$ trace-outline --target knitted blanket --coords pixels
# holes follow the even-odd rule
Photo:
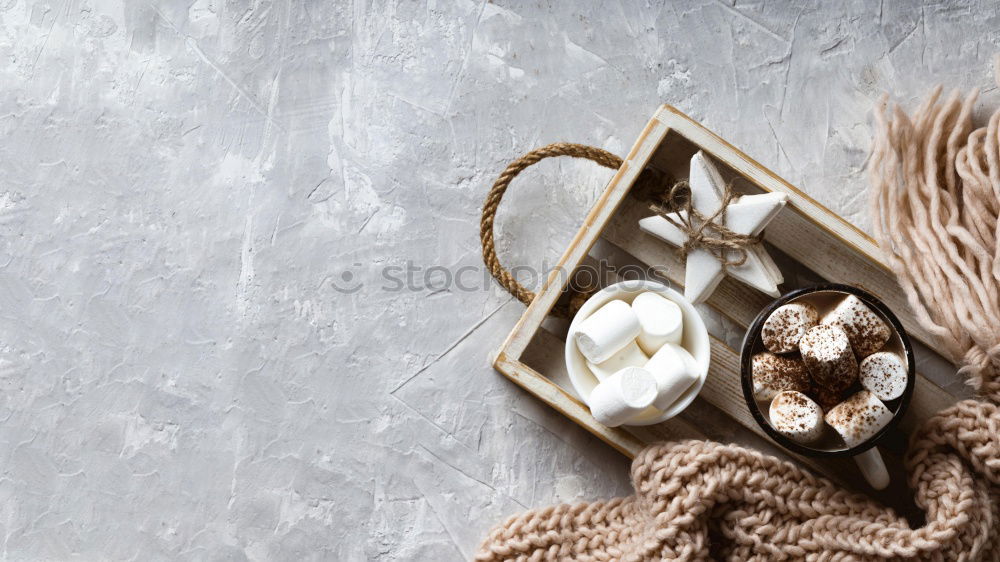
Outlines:
[[[603,502],[553,506],[514,516],[490,533],[475,560],[711,560],[855,560],[900,558],[978,560],[997,560],[1000,542],[1000,409],[986,402],[969,399],[929,420],[912,442],[907,465],[918,505],[926,511],[927,524],[912,530],[904,518],[860,495],[849,493],[795,465],[746,448],[700,441],[657,444],[644,449],[634,460],[631,473],[635,495]]]
[[[635,457],[631,472],[635,495],[606,501],[542,508],[512,517],[489,533],[475,560],[794,560],[924,559],[929,560],[1000,560],[1000,353],[1000,251],[997,244],[1000,197],[1000,111],[994,114],[987,127],[973,130],[970,117],[975,95],[961,100],[957,93],[939,104],[939,90],[910,117],[883,102],[877,112],[878,128],[870,167],[877,236],[921,324],[942,339],[942,351],[964,367],[960,370],[980,392],[981,399],[963,401],[929,419],[911,437],[905,463],[915,500],[926,516],[924,525],[913,529],[902,517],[863,496],[851,493],[794,465],[744,447],[692,440],[652,445]]]

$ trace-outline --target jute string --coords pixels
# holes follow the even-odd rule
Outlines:
[[[1000,560],[1000,363],[997,282],[1000,278],[998,215],[1000,208],[1000,110],[993,114],[985,128],[972,129],[970,118],[974,96],[963,99],[954,94],[939,104],[939,89],[910,118],[899,107],[880,104],[871,164],[873,216],[877,218],[876,234],[921,324],[940,338],[945,351],[964,363],[959,372],[967,374],[982,398],[962,401],[932,417],[912,434],[904,463],[917,505],[925,511],[925,525],[913,528],[895,512],[789,463],[750,449],[699,440],[650,445],[633,460],[631,475],[635,493],[625,498],[536,509],[514,516],[492,530],[481,546],[475,560],[784,560]]]
[[[720,206],[711,214],[706,216],[693,207],[690,185],[685,181],[678,181],[663,196],[664,202],[650,206],[654,211],[686,235],[687,239],[680,249],[681,257],[686,257],[689,252],[699,248],[707,250],[726,267],[743,265],[746,261],[748,248],[752,245],[761,243],[761,237],[740,234],[726,227],[727,208],[739,196],[733,188],[732,184],[727,184],[721,197]]]

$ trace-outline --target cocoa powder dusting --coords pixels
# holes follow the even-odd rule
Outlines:
[[[784,353],[793,352],[798,349],[800,340],[807,330],[816,324],[818,320],[818,313],[814,306],[807,303],[792,303],[778,308],[769,316],[762,327],[761,336],[764,346],[770,351],[776,353]]]
[[[772,396],[778,392],[786,390],[793,390],[806,393],[811,388],[811,379],[802,360],[797,357],[786,357],[767,352],[763,352],[755,355],[752,359],[752,376],[755,386],[765,390],[765,394]]]
[[[800,344],[804,363],[816,386],[832,393],[843,392],[858,379],[858,365],[846,334],[839,327],[828,325],[818,325],[809,330],[802,339]]]

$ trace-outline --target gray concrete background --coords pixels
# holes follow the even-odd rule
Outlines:
[[[0,420],[0,557],[7,559],[215,559],[444,560],[468,558],[489,526],[526,507],[627,493],[626,460],[492,372],[487,360],[524,308],[490,283],[465,291],[436,272],[424,283],[427,267],[479,267],[478,214],[486,188],[510,158],[539,145],[561,139],[594,144],[623,155],[659,103],[674,103],[850,220],[867,227],[863,166],[871,134],[870,109],[883,90],[912,105],[935,83],[984,89],[982,113],[1000,101],[992,81],[991,56],[1000,49],[1000,18],[993,2],[567,2],[557,3],[413,2],[57,1],[0,0]],[[504,260],[536,266],[557,256],[609,175],[589,164],[546,163],[513,188],[498,220]],[[384,276],[407,263],[421,269],[409,288]]]

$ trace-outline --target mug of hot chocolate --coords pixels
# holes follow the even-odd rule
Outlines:
[[[888,471],[875,445],[905,413],[914,387],[914,363],[911,345],[899,320],[878,298],[856,287],[837,284],[823,284],[788,293],[764,308],[748,329],[743,345],[741,363],[743,393],[752,415],[765,432],[781,445],[796,453],[808,456],[853,456],[868,482],[878,490],[889,485]]]

